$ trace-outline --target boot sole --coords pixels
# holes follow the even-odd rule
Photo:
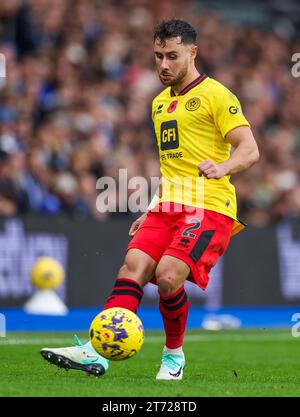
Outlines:
[[[93,375],[99,377],[105,374],[105,368],[100,364],[90,364],[86,365],[77,363],[61,355],[56,354],[48,350],[42,350],[40,353],[45,360],[51,364],[53,364],[63,369],[68,370],[72,369],[86,372],[89,375]]]

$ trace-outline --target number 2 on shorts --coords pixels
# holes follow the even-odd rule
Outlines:
[[[189,219],[188,223],[194,223],[193,225],[186,228],[182,233],[183,236],[189,237],[194,239],[195,237],[196,239],[196,234],[192,233],[189,233],[193,230],[196,230],[200,228],[201,224],[200,220],[196,218],[191,218],[193,219]]]

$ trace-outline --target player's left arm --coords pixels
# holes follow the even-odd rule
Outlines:
[[[234,150],[229,159],[221,163],[217,163],[210,160],[205,160],[198,165],[199,173],[200,176],[204,176],[209,179],[219,179],[225,176],[235,174],[245,170],[252,166],[259,158],[259,151],[251,129],[247,126],[240,126],[233,129],[226,134],[226,140],[233,146]]]

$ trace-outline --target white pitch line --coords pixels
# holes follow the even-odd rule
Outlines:
[[[1,346],[12,345],[37,345],[44,344],[42,345],[49,344],[62,344],[70,346],[72,345],[72,341],[70,341],[70,338],[66,339],[49,338],[33,339],[21,339],[23,338],[17,339],[11,339],[9,338],[5,339],[1,340],[0,341],[0,348]]]
[[[263,335],[258,333],[254,334],[236,335],[222,335],[218,334],[204,335],[188,335],[184,338],[186,342],[206,342],[219,341],[232,342],[255,341],[259,341],[263,342],[272,341],[292,340],[296,339],[289,333],[287,332],[277,333],[278,334]],[[6,338],[0,339],[0,346],[15,345],[39,345],[48,346],[54,345],[69,346],[73,346],[71,338],[35,338],[31,339],[19,338]],[[164,336],[145,336],[145,343],[160,343],[165,340]]]
[[[202,342],[223,341],[230,341],[228,342],[237,341],[237,342],[244,341],[270,341],[287,340],[294,339],[291,334],[287,333],[277,333],[279,334],[267,335],[254,334],[252,335],[220,335],[216,334],[212,335],[189,335],[185,336],[185,341],[190,342]],[[159,342],[164,339],[164,337],[158,336],[150,336],[144,340],[149,343],[154,343]]]

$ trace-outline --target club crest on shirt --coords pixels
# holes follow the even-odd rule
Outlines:
[[[185,108],[189,111],[193,111],[197,110],[200,106],[201,104],[201,100],[199,98],[195,97],[194,97],[190,99],[186,102]]]

